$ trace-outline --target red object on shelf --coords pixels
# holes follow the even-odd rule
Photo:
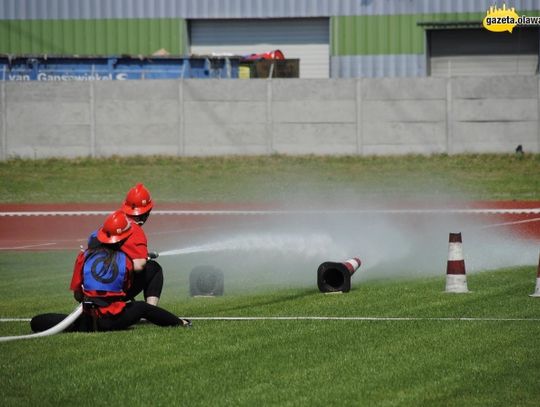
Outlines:
[[[275,50],[265,53],[255,54],[251,54],[243,57],[241,61],[254,61],[263,59],[270,60],[284,60],[285,58],[283,53],[279,50]]]

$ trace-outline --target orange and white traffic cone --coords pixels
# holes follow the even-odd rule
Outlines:
[[[539,257],[539,261],[537,270],[537,274],[535,292],[529,296],[532,297],[540,297],[540,255]]]
[[[469,291],[467,285],[465,265],[463,254],[461,233],[450,233],[449,238],[449,244],[447,268],[446,288],[445,291],[449,293],[468,293]]]

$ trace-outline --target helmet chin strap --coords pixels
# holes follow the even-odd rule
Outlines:
[[[140,226],[144,225],[144,224],[147,220],[150,214],[150,212],[147,212],[147,213],[137,216],[133,216],[132,218],[134,222],[138,224]]]

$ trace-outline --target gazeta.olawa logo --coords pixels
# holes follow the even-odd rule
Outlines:
[[[494,32],[503,32],[507,31],[511,33],[516,26],[527,26],[540,25],[540,17],[519,16],[514,7],[509,8],[508,9],[504,3],[501,9],[495,6],[491,6],[487,12],[483,20],[483,26],[488,30]]]

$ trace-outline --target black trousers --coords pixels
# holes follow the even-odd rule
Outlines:
[[[124,330],[137,323],[143,318],[159,326],[177,326],[181,325],[181,321],[177,316],[162,308],[148,304],[142,301],[129,302],[119,315],[99,317],[96,321],[98,331],[105,331]],[[39,332],[44,331],[56,325],[68,316],[66,314],[48,313],[38,315],[32,318],[30,324],[33,332]],[[94,331],[94,323],[93,319],[89,314],[83,313],[76,321],[65,330],[65,332],[89,332]]]
[[[142,271],[138,272],[133,272],[133,279],[131,288],[128,290],[127,294],[128,298],[134,298],[143,291],[144,299],[152,296],[160,298],[164,281],[162,268],[155,260],[149,260]]]

